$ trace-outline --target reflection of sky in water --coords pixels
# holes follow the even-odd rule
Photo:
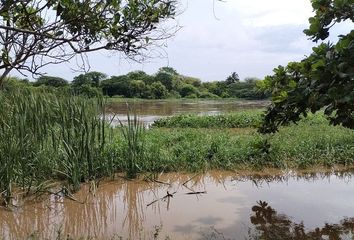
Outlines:
[[[171,185],[136,180],[127,182],[122,180],[102,183],[94,196],[88,192],[89,186],[84,187],[75,197],[84,204],[69,200],[53,197],[41,202],[22,207],[12,212],[0,210],[0,236],[16,239],[22,238],[36,230],[48,237],[55,233],[55,226],[61,226],[64,232],[77,237],[84,236],[96,236],[100,239],[110,238],[115,234],[132,239],[143,237],[147,239],[152,239],[155,226],[161,226],[160,236],[169,236],[173,239],[197,239],[221,233],[225,238],[238,239],[243,239],[248,236],[250,229],[254,230],[256,226],[251,223],[250,217],[254,214],[253,209],[259,200],[265,201],[276,211],[277,215],[284,217],[291,223],[303,223],[306,231],[324,227],[325,223],[338,224],[346,217],[354,217],[354,194],[352,180],[334,175],[324,177],[317,175],[308,179],[294,177],[282,178],[273,178],[268,182],[257,180],[257,184],[244,177],[242,181],[234,179],[233,174],[222,172],[213,172],[204,176],[198,175],[186,184],[182,185],[194,175],[180,174],[166,174],[159,177],[160,181]],[[206,194],[188,195],[191,191],[206,191]],[[172,198],[164,198],[168,192],[172,193],[176,192]]]

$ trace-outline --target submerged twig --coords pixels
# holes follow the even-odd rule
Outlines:
[[[161,200],[168,199],[172,198],[170,197],[174,198],[172,197],[178,192],[176,191],[172,193],[169,193],[169,191],[167,191],[167,194],[163,197],[159,199],[157,199],[148,204],[147,203],[147,207],[148,207],[157,202]]]
[[[187,193],[185,194],[190,195],[201,194],[205,194],[208,192],[204,191],[193,192],[195,191]]]

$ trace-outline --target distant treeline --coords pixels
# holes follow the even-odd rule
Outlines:
[[[124,75],[108,77],[106,74],[98,72],[91,72],[77,76],[70,82],[60,77],[48,76],[41,76],[34,83],[25,79],[9,78],[5,88],[9,89],[20,87],[45,88],[61,88],[69,90],[76,94],[82,94],[91,97],[102,95],[113,97],[140,98],[149,99],[182,98],[232,98],[255,99],[264,99],[270,97],[256,86],[261,81],[255,78],[247,78],[241,82],[236,72],[232,73],[225,81],[202,82],[200,79],[179,74],[176,70],[170,67],[162,67],[156,74],[150,75],[142,71],[135,71]]]

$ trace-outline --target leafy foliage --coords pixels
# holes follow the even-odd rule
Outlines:
[[[69,85],[68,81],[64,79],[59,77],[47,76],[41,76],[34,84],[34,86],[39,86],[43,85],[53,87],[64,87]]]
[[[200,116],[193,114],[183,114],[165,118],[158,119],[153,123],[152,127],[179,128],[235,128],[258,127],[260,124],[262,119],[261,115],[261,111],[252,110],[254,111],[244,111],[227,114],[219,115],[204,116]]]
[[[0,78],[0,85],[11,70],[26,71],[36,75],[41,67],[53,63],[58,63],[69,60],[78,54],[102,50],[114,50],[124,53],[127,57],[135,58],[140,55],[152,41],[164,39],[172,34],[167,31],[161,31],[160,23],[175,16],[177,2],[173,0],[113,0],[107,1],[99,0],[95,1],[87,0],[78,1],[74,0],[35,0],[31,1],[13,0],[6,0],[0,2],[0,43],[1,47],[0,68],[3,72]]]
[[[90,97],[94,97],[104,95],[111,97],[141,98],[146,99],[185,98],[206,98],[210,99],[223,98],[235,98],[256,100],[268,98],[270,94],[261,85],[266,83],[256,78],[249,78],[229,84],[225,81],[202,82],[200,79],[179,74],[176,70],[170,67],[162,67],[156,74],[150,75],[142,71],[136,71],[130,72],[124,75],[108,77],[106,74],[94,71],[79,75],[74,77],[73,81],[69,84],[66,80],[59,77],[42,75],[38,80],[33,83],[26,80],[12,78],[11,83],[5,84],[5,88],[10,89],[28,87],[36,87],[57,88],[66,92],[70,91],[77,95],[84,95]]]
[[[226,83],[227,85],[241,81],[240,80],[238,74],[235,72],[233,72],[228,78],[227,76]]]
[[[227,97],[251,99],[266,99],[269,95],[258,89],[257,85],[260,81],[254,78],[248,78],[244,80],[229,84],[225,81],[203,82],[197,78],[181,75],[174,69],[170,67],[163,67],[154,75],[149,75],[142,71],[131,72],[125,75],[117,76],[113,76],[101,82],[101,86],[104,94],[110,96],[120,96],[129,98],[133,97],[151,99],[176,98],[182,97],[185,98],[212,98]]]
[[[313,49],[313,53],[308,57],[297,63],[289,63],[287,67],[279,67],[274,70],[275,75],[267,77],[263,86],[272,92],[272,97],[273,103],[266,114],[264,124],[260,130],[263,132],[275,132],[280,125],[298,121],[302,115],[306,116],[308,111],[315,112],[323,108],[331,123],[336,125],[341,124],[346,127],[350,128],[354,128],[354,29],[349,34],[339,36],[339,40],[336,44],[330,43],[322,43]],[[332,26],[338,22],[347,20],[354,21],[354,1],[350,0],[313,0],[312,5],[317,15],[309,19],[310,27],[304,31],[309,36],[315,41],[326,39],[329,35],[329,31]]]
[[[85,74],[81,74],[73,78],[72,85],[75,89],[75,87],[79,87],[83,85],[89,85],[93,87],[99,87],[101,81],[107,78],[107,75],[103,73],[93,71],[95,72],[89,72]]]

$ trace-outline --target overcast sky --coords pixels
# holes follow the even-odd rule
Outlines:
[[[169,66],[175,68],[180,74],[197,77],[204,81],[223,80],[232,72],[237,72],[242,79],[246,77],[256,77],[261,78],[272,73],[272,69],[280,65],[285,65],[290,61],[298,61],[310,53],[313,45],[302,32],[308,25],[308,18],[313,15],[310,0],[225,0],[225,2],[213,2],[213,0],[182,0],[179,8],[184,12],[176,18],[182,28],[177,32],[176,36],[166,42],[164,58],[150,59],[142,64],[128,62],[118,55],[112,55],[105,52],[89,54],[90,70],[103,72],[109,75],[119,75],[136,70],[143,70],[151,74],[156,72],[160,66]],[[80,73],[70,70],[71,63],[47,67],[45,71],[50,75],[60,76],[69,80]],[[344,29],[348,30],[349,26],[340,26],[339,32]]]

